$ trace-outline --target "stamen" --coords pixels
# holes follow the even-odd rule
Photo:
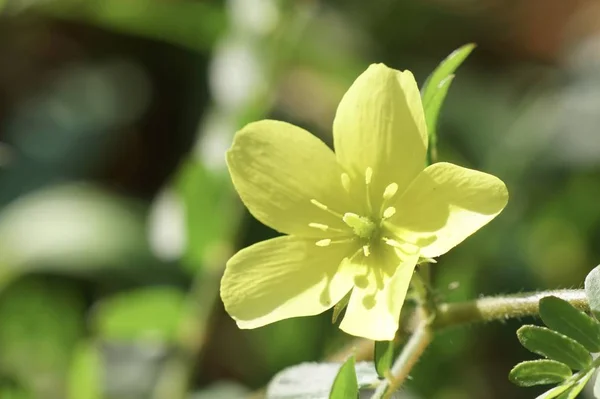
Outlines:
[[[341,181],[342,185],[346,192],[350,193],[350,185],[351,183],[349,175],[346,173],[342,173],[341,176]]]
[[[371,254],[369,245],[364,245],[362,248],[363,252],[365,257],[369,257],[370,255]]]
[[[316,223],[309,223],[309,227],[315,228],[323,231],[327,231],[329,228],[329,226],[324,224]]]
[[[394,207],[388,207],[388,208],[384,210],[383,214],[383,218],[387,219],[388,218],[392,217],[396,212],[396,208]]]
[[[311,199],[310,202],[314,205],[323,210],[328,212],[338,218],[343,218],[343,215],[330,209],[329,208],[329,207],[314,199]]]
[[[309,223],[308,225],[309,227],[318,229],[325,232],[330,231],[328,232],[347,233],[349,232],[346,230],[331,227],[327,225],[319,223]]]
[[[318,207],[323,210],[326,210],[326,212],[329,208],[325,205],[314,199],[311,199],[310,202],[314,205]]]
[[[366,199],[367,207],[369,212],[372,213],[372,206],[371,202],[369,186],[372,180],[373,171],[371,167],[367,167],[365,171],[365,175],[366,193]]]
[[[356,250],[349,258],[345,258],[348,260],[346,261],[352,262],[354,259],[355,258],[361,253],[362,249],[363,248]]]
[[[397,192],[398,188],[398,184],[396,183],[390,183],[385,189],[383,195],[384,200],[386,200],[386,201],[392,198]]]
[[[331,245],[334,244],[346,243],[351,241],[354,240],[354,237],[349,237],[351,238],[347,238],[338,240],[333,240],[328,238],[317,241],[315,244],[320,247],[326,247]]]
[[[382,237],[382,241],[384,241],[384,243],[388,245],[399,249],[403,249],[403,248],[402,244],[395,240],[387,238],[388,237]]]
[[[371,183],[372,179],[372,177],[373,171],[371,167],[367,167],[365,171],[365,181],[366,185],[369,185]]]

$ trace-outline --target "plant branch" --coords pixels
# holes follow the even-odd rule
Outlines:
[[[539,299],[548,296],[555,296],[567,301],[580,310],[589,310],[589,306],[584,290],[554,290],[503,296],[485,297],[474,300],[454,303],[445,303],[438,305],[436,318],[432,327],[437,330],[469,323],[511,319],[537,315],[539,310]]]
[[[390,371],[389,376],[379,384],[371,399],[389,399],[393,394],[403,383],[408,377],[410,372],[425,350],[434,337],[428,321],[424,319],[417,327],[404,347],[401,353],[395,361]]]

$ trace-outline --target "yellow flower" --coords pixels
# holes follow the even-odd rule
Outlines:
[[[346,333],[375,340],[392,340],[397,329],[401,310],[414,269],[420,257],[433,258],[442,255],[493,219],[506,206],[508,194],[504,183],[494,176],[448,163],[437,163],[425,168],[428,137],[419,90],[412,74],[408,71],[401,72],[377,63],[369,67],[352,85],[339,104],[333,126],[335,153],[317,138],[299,127],[281,121],[265,120],[249,124],[236,134],[233,144],[227,154],[227,162],[234,185],[245,205],[259,221],[286,235],[255,244],[238,252],[228,261],[221,285],[221,295],[226,309],[241,328],[255,328],[287,318],[320,314],[329,309],[351,292],[349,302],[340,327]]]

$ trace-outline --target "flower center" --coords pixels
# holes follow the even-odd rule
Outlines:
[[[398,185],[393,182],[386,186],[382,195],[382,199],[380,207],[374,212],[373,206],[371,200],[371,185],[373,173],[373,169],[369,167],[365,170],[363,187],[365,198],[364,203],[368,216],[364,216],[349,212],[344,213],[335,211],[315,199],[311,199],[312,204],[321,209],[342,220],[346,226],[350,228],[352,237],[348,237],[349,231],[341,228],[333,228],[328,225],[320,223],[309,223],[310,227],[321,230],[325,232],[333,232],[342,234],[348,238],[334,239],[328,238],[320,240],[316,242],[317,246],[325,247],[333,244],[353,241],[359,244],[365,257],[370,255],[372,247],[376,245],[381,241],[385,244],[394,247],[400,247],[401,244],[384,236],[384,221],[393,216],[396,212],[395,208],[387,205],[391,199],[395,196],[398,190]],[[352,191],[352,182],[348,174],[342,172],[341,179],[342,186],[349,195]]]
[[[370,220],[369,218],[363,217],[353,213],[345,213],[342,219],[353,231],[356,236],[367,239],[370,239],[377,228],[377,225]]]

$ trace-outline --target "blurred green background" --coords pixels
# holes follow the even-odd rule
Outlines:
[[[537,289],[578,287],[600,257],[600,6],[593,0],[456,0],[295,0],[0,0],[0,399],[107,399],[236,398],[264,386],[275,373],[290,365],[325,358],[350,340],[330,323],[330,314],[281,322],[255,331],[240,331],[222,309],[217,289],[225,261],[235,250],[276,234],[249,217],[232,188],[222,158],[236,130],[247,122],[268,117],[299,124],[331,143],[331,125],[337,103],[355,77],[374,61],[414,72],[420,85],[441,59],[463,43],[474,42],[479,46],[458,72],[440,117],[440,159],[495,174],[506,182],[512,197],[506,210],[491,224],[438,261],[433,270],[437,292],[447,300],[465,300],[483,294],[508,293]],[[415,370],[405,392],[415,398],[530,398],[544,390],[515,388],[507,380],[509,369],[519,361],[536,358],[520,346],[514,332],[526,320],[458,328],[440,333]]]

